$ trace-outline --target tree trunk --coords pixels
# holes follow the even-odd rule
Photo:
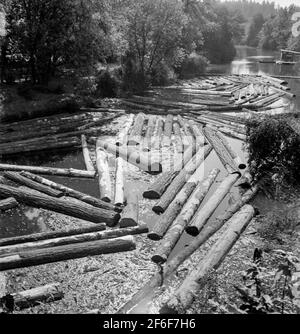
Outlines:
[[[213,194],[208,200],[203,207],[199,208],[191,222],[191,223],[186,229],[187,233],[193,236],[197,236],[208,221],[209,219],[229,192],[232,187],[236,182],[240,176],[239,174],[229,174],[218,187]]]
[[[68,260],[71,259],[76,259],[91,256],[120,252],[130,251],[136,248],[134,240],[132,236],[126,236],[126,237],[82,243],[35,250],[20,252],[19,254],[0,258],[0,271],[22,268],[27,267]]]
[[[217,177],[220,171],[221,170],[215,169],[210,172],[210,173],[206,179],[196,188],[192,195],[191,195],[182,209],[180,213],[172,224],[166,235],[163,239],[152,257],[152,261],[160,265],[166,262],[168,258],[184,231],[203,201]]]
[[[14,197],[19,203],[23,203],[37,208],[41,208],[54,211],[63,214],[95,223],[101,223],[105,222],[109,226],[113,226],[117,224],[119,220],[120,215],[116,212],[94,207],[90,205],[84,203],[80,204],[79,202],[74,203],[65,199],[61,199],[55,198],[45,195],[41,193],[33,193],[29,191],[4,185],[0,185],[0,197]]]
[[[160,312],[163,313],[171,313],[173,314],[183,310],[187,310],[193,302],[199,290],[206,284],[207,280],[205,280],[210,273],[221,265],[223,261],[234,245],[251,221],[255,214],[255,211],[253,207],[249,205],[245,205],[241,210],[232,217],[229,223],[229,226],[225,233],[211,249],[205,257],[204,257],[196,268],[190,272],[184,281],[167,302]]]

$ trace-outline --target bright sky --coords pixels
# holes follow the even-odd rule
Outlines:
[[[269,0],[269,2],[275,2],[276,4],[285,7],[283,6],[288,6],[294,4],[294,5],[298,5],[298,6],[300,5],[300,1],[298,0]],[[265,0],[255,0],[255,2],[261,3]]]

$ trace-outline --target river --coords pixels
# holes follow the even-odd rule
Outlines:
[[[300,63],[294,66],[271,64],[273,63],[259,63],[258,59],[268,59],[270,58],[279,59],[279,54],[275,52],[268,52],[252,48],[244,47],[237,47],[237,55],[234,61],[229,64],[223,65],[211,65],[209,69],[210,73],[229,74],[265,74],[291,76],[300,76]],[[30,208],[21,205],[18,209],[11,210],[1,214],[0,219],[0,238],[28,234],[47,230],[45,223],[47,215],[39,210]],[[59,167],[84,169],[84,163],[81,151],[62,154],[48,154],[31,156],[30,158],[26,157],[17,163],[55,167]],[[97,182],[90,180],[70,179],[64,178],[48,177],[53,180],[94,196],[99,196]],[[207,159],[205,167],[206,174],[213,168],[220,168],[221,172],[216,183],[211,189],[211,193],[224,177],[227,174],[214,152]],[[294,108],[300,109],[300,80],[287,80],[293,92],[299,95],[294,101]],[[233,201],[235,197],[239,195],[237,187],[225,199],[217,210],[212,219]],[[228,140],[233,147],[240,156],[247,160],[247,155],[243,146],[242,142],[229,138]],[[150,228],[155,222],[155,216],[149,208],[149,211],[144,212],[141,219],[148,224]],[[191,240],[190,236],[185,235],[178,244],[171,257],[175,254]],[[262,212],[271,205],[265,198],[259,197],[256,201]],[[139,190],[143,190],[147,185],[142,181],[136,181],[132,186]]]

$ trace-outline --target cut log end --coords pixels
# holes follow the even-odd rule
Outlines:
[[[247,168],[247,165],[244,163],[240,163],[238,166],[239,169],[243,170]]]
[[[162,236],[155,232],[151,231],[152,232],[149,232],[147,236],[150,240],[157,241],[158,241],[162,239]]]
[[[152,211],[159,215],[163,214],[165,212],[164,208],[158,205],[154,206],[154,208],[153,206]]]
[[[109,196],[103,196],[105,197],[101,197],[101,200],[107,203],[111,203],[111,198],[107,197]]]
[[[143,197],[146,199],[160,199],[160,197],[161,197],[159,193],[151,189],[152,190],[148,190],[143,193]]]
[[[187,228],[185,229],[188,234],[194,237],[198,236],[200,232],[197,227],[193,226],[187,226],[189,227],[185,227]]]
[[[128,218],[123,218],[122,220],[121,218],[120,225],[119,223],[121,229],[122,228],[133,227],[138,226],[138,224],[134,219]]]
[[[165,263],[166,263],[167,259],[167,257],[162,255],[156,254],[152,256],[151,259],[153,262],[159,265],[161,265]]]
[[[149,167],[150,167],[149,169],[149,173],[155,175],[162,173],[163,169],[162,164],[158,162],[154,162],[156,163],[152,163]]]

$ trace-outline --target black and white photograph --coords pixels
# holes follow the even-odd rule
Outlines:
[[[138,329],[201,329],[201,316],[235,315],[238,319],[250,315],[300,315],[300,0],[0,0],[0,318],[18,315],[76,315],[97,322],[96,329],[120,329],[134,332]]]

